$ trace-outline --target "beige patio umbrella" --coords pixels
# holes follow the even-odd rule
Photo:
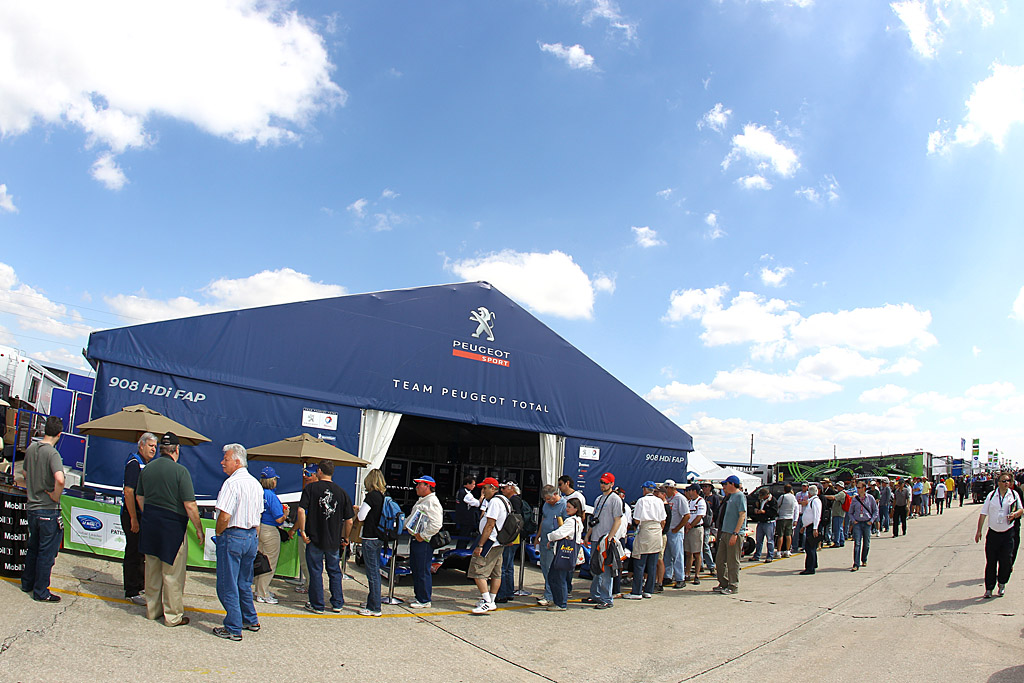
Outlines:
[[[116,413],[92,420],[78,426],[78,432],[90,436],[96,436],[135,443],[147,431],[159,437],[166,432],[171,432],[178,436],[181,444],[193,446],[212,440],[142,404],[124,407]]]
[[[10,407],[10,404],[4,400],[2,399],[0,399],[0,407]]]
[[[369,465],[370,463],[307,433],[299,435],[268,444],[247,449],[249,460],[265,460],[284,463],[332,461],[338,466],[346,466],[361,467]]]

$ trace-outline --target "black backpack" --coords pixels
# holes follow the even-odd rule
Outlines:
[[[511,544],[522,533],[524,522],[522,514],[514,511],[509,500],[500,494],[497,494],[493,497],[500,499],[507,508],[507,516],[502,526],[497,532],[497,544],[504,546]]]

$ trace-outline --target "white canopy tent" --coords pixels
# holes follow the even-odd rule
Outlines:
[[[761,481],[759,477],[717,465],[700,451],[695,450],[688,455],[687,470],[687,481],[694,481],[698,480],[705,481],[721,482],[730,475],[735,475],[740,479],[742,487],[749,492],[761,485]]]

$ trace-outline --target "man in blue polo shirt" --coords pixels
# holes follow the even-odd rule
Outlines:
[[[157,439],[154,434],[147,432],[137,441],[137,451],[127,458],[124,471],[123,502],[120,513],[122,529],[125,536],[125,547],[123,561],[123,583],[126,598],[137,605],[146,605],[144,594],[145,578],[145,557],[139,550],[140,522],[141,515],[137,505],[135,492],[141,472],[155,455],[157,447]]]

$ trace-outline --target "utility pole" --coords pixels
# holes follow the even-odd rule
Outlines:
[[[750,463],[751,467],[753,465],[754,447],[754,434],[751,434],[750,458]]]

